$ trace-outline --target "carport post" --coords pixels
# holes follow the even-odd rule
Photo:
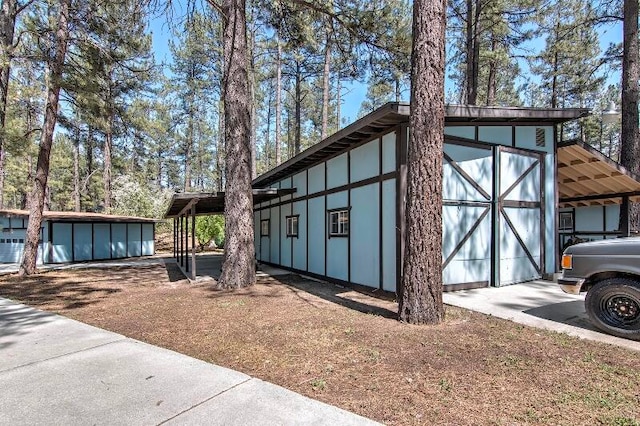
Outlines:
[[[624,196],[621,203],[620,208],[620,216],[621,228],[620,226],[621,237],[630,237],[630,204],[628,196]]]
[[[189,264],[189,214],[188,210],[185,214],[185,267],[185,271],[188,273],[190,269]]]
[[[176,218],[173,218],[173,252],[174,258],[178,259],[177,258],[177,227]]]
[[[180,223],[180,250],[179,257],[180,265],[183,266],[183,242],[184,238],[183,231],[183,217],[181,214],[179,219]]]
[[[191,208],[191,215],[192,235],[191,233],[192,241],[192,253],[191,260],[192,266],[191,270],[193,280],[196,280],[196,247],[195,232],[196,218],[195,203]]]

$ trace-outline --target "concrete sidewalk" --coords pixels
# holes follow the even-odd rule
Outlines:
[[[372,425],[377,423],[343,410],[308,398],[280,387],[243,374],[56,315],[44,312],[0,298],[0,425],[41,424],[122,424],[131,425],[174,424],[241,425],[253,424],[270,425],[336,425]]]
[[[537,280],[498,288],[492,287],[444,293],[443,300],[446,304],[460,307],[509,320],[525,325],[568,334],[580,338],[597,341],[640,351],[640,342],[620,338],[606,334],[597,330],[591,323],[585,310],[584,303],[585,294],[573,295],[564,293],[556,282]]]

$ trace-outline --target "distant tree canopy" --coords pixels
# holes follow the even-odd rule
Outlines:
[[[62,75],[59,118],[51,156],[51,172],[45,197],[46,209],[121,212],[124,187],[134,182],[141,192],[155,197],[166,192],[223,190],[225,182],[225,151],[222,86],[223,62],[222,17],[206,0],[185,0],[175,3],[174,14],[163,15],[165,3],[127,0],[97,3],[72,0],[69,44]],[[252,176],[266,171],[324,138],[358,117],[345,115],[345,98],[355,84],[367,87],[358,115],[363,115],[389,101],[408,100],[412,15],[410,0],[357,1],[247,0],[247,42],[251,114]],[[580,138],[615,159],[619,158],[620,124],[602,125],[596,112],[607,109],[612,100],[620,108],[621,41],[601,50],[601,35],[618,27],[622,13],[622,2],[562,0],[493,1],[451,0],[447,9],[447,102],[493,105],[593,108],[594,116],[559,128],[562,139]],[[0,146],[0,207],[25,208],[35,172],[44,111],[47,63],[53,53],[55,1],[12,1],[0,21],[15,30],[0,41],[0,96]],[[151,21],[170,30],[167,62],[157,63],[152,51]],[[161,214],[151,203],[134,203],[136,214],[147,216]],[[168,25],[160,21],[170,16]]]

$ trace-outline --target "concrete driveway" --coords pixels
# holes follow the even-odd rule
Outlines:
[[[584,306],[584,294],[578,295],[565,294],[556,283],[548,281],[538,280],[497,288],[492,287],[454,292],[444,294],[444,303],[464,308],[516,322],[521,324],[569,334],[580,338],[602,342],[640,351],[640,342],[633,341],[612,336],[598,331],[591,324]]]
[[[0,298],[0,419],[0,425],[71,425],[75,424],[112,425],[194,424],[213,425],[375,425],[375,422],[236,371],[221,367],[72,320]]]

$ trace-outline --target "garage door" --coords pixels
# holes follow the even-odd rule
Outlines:
[[[445,291],[488,286],[491,281],[491,252],[493,173],[493,153],[490,147],[445,143],[443,167],[443,279]]]
[[[505,147],[500,147],[498,152],[500,168],[500,193],[498,203],[499,212],[497,230],[497,243],[499,247],[500,264],[499,275],[499,285],[506,285],[540,278],[544,269],[543,260],[543,235],[542,192],[543,156],[539,154]]]
[[[12,230],[0,232],[0,263],[17,263],[21,262],[24,250],[24,246],[26,237],[26,229],[14,229]],[[37,264],[42,264],[42,244],[39,245],[37,256]]]
[[[17,263],[21,261],[22,256],[24,249],[24,241],[26,233],[26,230],[13,230],[8,232],[2,232],[0,235],[0,263]]]

